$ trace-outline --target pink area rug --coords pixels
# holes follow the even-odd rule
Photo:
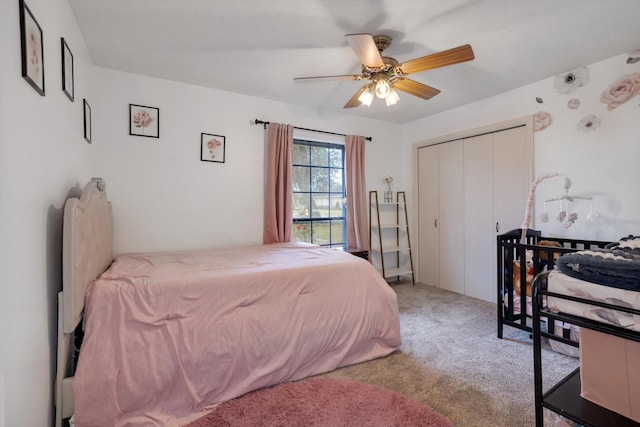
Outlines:
[[[398,426],[422,426],[429,427],[452,426],[451,422],[424,405],[392,391],[373,385],[352,381],[333,379],[317,379],[314,380],[282,384],[252,392],[233,400],[225,402],[203,417],[191,423],[186,427],[257,426],[377,426],[381,427]]]

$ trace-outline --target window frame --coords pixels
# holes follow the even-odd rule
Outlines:
[[[295,199],[295,194],[305,194],[309,195],[309,208],[311,209],[313,194],[328,194],[331,201],[334,197],[341,199],[341,216],[331,216],[331,211],[329,211],[329,216],[314,216],[310,211],[308,217],[296,217],[294,212],[292,223],[294,228],[293,237],[295,242],[295,226],[303,224],[307,224],[311,227],[310,236],[310,243],[321,246],[339,248],[345,249],[347,247],[346,236],[347,225],[346,204],[346,184],[345,145],[333,142],[317,141],[294,137],[293,144],[299,146],[304,146],[309,147],[309,158],[306,164],[295,163],[295,156],[292,156],[292,168],[305,167],[309,169],[309,181],[307,190],[296,190],[294,185],[292,185],[292,199]],[[313,184],[313,172],[314,169],[341,170],[341,192],[331,191],[331,182],[330,177],[327,187],[327,191],[314,191]],[[341,154],[341,167],[331,166],[330,161],[327,166],[315,165],[312,162],[312,147],[327,148],[327,156],[329,156],[328,150],[333,149],[340,150]],[[328,222],[329,228],[329,239],[328,243],[313,243],[314,223],[325,223]],[[332,223],[341,221],[343,225],[339,243],[334,243]],[[293,208],[295,210],[295,200]]]

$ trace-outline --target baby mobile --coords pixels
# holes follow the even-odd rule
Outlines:
[[[591,202],[590,211],[585,218],[591,222],[598,220],[600,214],[593,210],[593,202],[592,197],[571,195],[569,193],[571,182],[568,176],[564,175],[563,182],[564,194],[544,201],[544,211],[540,217],[541,222],[546,223],[550,220],[547,211],[547,204],[551,202],[560,202],[560,210],[556,218],[566,229],[572,226],[578,218],[578,213],[571,211],[571,203],[575,200],[587,200]],[[558,173],[548,173],[535,179],[530,188],[525,210],[524,220],[521,226],[522,231],[521,238],[521,243],[526,243],[526,232],[530,225],[533,205],[533,198],[537,185],[546,179],[562,175]]]

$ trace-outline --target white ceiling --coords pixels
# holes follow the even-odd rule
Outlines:
[[[98,66],[188,83],[321,109],[339,111],[391,122],[406,123],[640,48],[640,0],[69,0],[94,64]],[[343,106],[362,85],[363,81],[321,80],[294,82],[293,78],[320,75],[359,74],[362,66],[343,35],[351,33],[387,34],[394,40],[384,54],[401,62],[470,43],[477,57],[472,61],[410,75],[413,79],[442,90],[440,94],[427,101],[400,92],[400,103],[387,108],[382,100],[375,100],[372,106],[343,110]]]

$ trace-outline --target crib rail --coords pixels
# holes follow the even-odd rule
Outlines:
[[[502,338],[505,325],[532,333],[532,308],[531,291],[533,280],[537,274],[554,269],[558,257],[565,253],[604,247],[611,242],[550,237],[543,237],[540,231],[528,229],[526,233],[526,241],[521,243],[522,229],[514,229],[497,237],[497,337]],[[547,327],[549,331],[554,331],[553,319],[547,319]],[[573,345],[578,345],[570,340],[564,338],[563,342]],[[527,259],[531,260],[529,265],[525,264]],[[548,246],[553,243],[559,246]],[[520,264],[519,273],[516,267]]]

